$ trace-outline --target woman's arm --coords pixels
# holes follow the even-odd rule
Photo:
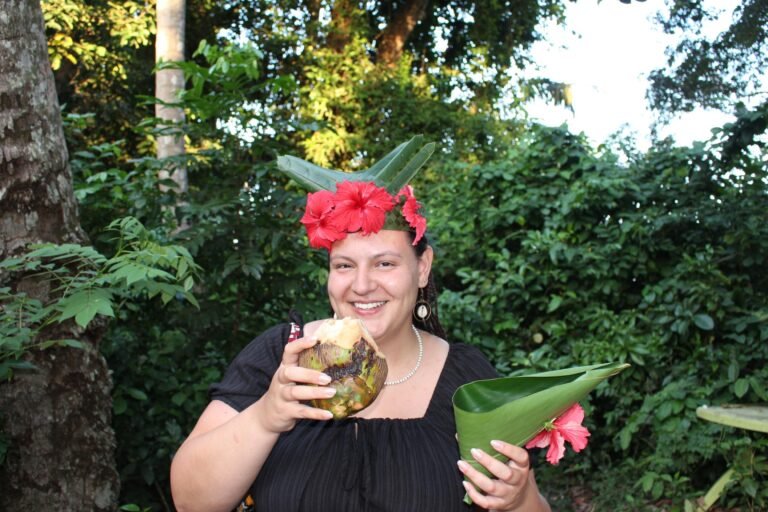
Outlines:
[[[303,405],[301,401],[331,397],[335,392],[334,388],[322,387],[330,382],[330,378],[320,372],[298,367],[298,353],[318,342],[313,338],[303,338],[286,345],[281,364],[273,376],[269,389],[259,400],[239,413],[224,402],[214,400],[208,405],[193,430],[174,456],[171,467],[171,487],[175,506],[181,512],[205,511],[210,512],[228,512],[235,508],[255,479],[281,433],[292,429],[298,419],[327,420],[333,418],[330,412]]]

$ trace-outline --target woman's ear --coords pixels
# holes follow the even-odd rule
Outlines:
[[[431,246],[428,246],[418,260],[419,274],[419,282],[418,284],[419,288],[423,288],[428,285],[428,280],[431,270],[434,254],[433,250]]]

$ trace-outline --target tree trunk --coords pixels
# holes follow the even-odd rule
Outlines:
[[[358,8],[355,0],[336,0],[333,4],[331,11],[331,21],[327,38],[327,47],[340,54],[352,39],[354,28],[356,12]]]
[[[46,335],[76,338],[84,343],[85,349],[58,348],[31,352],[26,357],[38,368],[33,371],[17,372],[11,381],[0,383],[0,428],[10,441],[5,463],[0,468],[0,510],[16,511],[37,510],[115,510],[119,491],[119,480],[114,461],[115,438],[111,425],[111,382],[106,364],[98,349],[99,333],[76,330],[72,324],[62,324]],[[48,59],[39,0],[4,0],[0,15],[0,220],[0,260],[18,254],[31,242],[84,242],[86,237],[80,228],[53,76]],[[0,276],[0,286],[11,286],[45,302],[51,295],[50,284],[32,277],[10,283],[8,276]]]
[[[157,0],[157,30],[155,58],[157,63],[164,62],[184,62],[185,12],[185,0]],[[157,137],[157,155],[159,159],[169,158],[184,155],[185,151],[184,135],[180,128],[185,118],[183,109],[158,103],[156,107],[156,116],[167,123],[162,127],[170,133]],[[184,75],[181,69],[163,69],[156,72],[156,97],[164,103],[178,103],[179,93],[184,89]],[[171,178],[177,185],[176,193],[183,194],[189,189],[186,166],[176,162],[167,162],[160,175],[161,179]]]
[[[407,0],[395,13],[392,19],[378,38],[377,59],[378,62],[388,67],[394,67],[399,61],[402,55],[406,42],[415,28],[418,22],[424,19],[429,0]]]

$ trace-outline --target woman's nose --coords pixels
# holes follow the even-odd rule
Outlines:
[[[353,292],[359,295],[364,295],[374,290],[376,285],[372,275],[368,270],[361,268],[356,271],[354,280],[352,284],[352,288]]]

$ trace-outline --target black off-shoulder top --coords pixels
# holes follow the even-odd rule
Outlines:
[[[257,512],[361,512],[365,511],[418,512],[465,512],[470,508],[463,503],[464,491],[461,474],[456,465],[459,456],[451,398],[458,386],[471,381],[497,377],[496,371],[477,348],[461,343],[449,344],[449,353],[424,417],[413,419],[348,419],[325,421],[300,420],[294,429],[281,435],[250,489]],[[232,362],[221,381],[210,388],[210,398],[224,402],[240,412],[259,399],[266,391],[281,359],[284,345],[289,336],[290,323],[273,327],[252,341]]]

